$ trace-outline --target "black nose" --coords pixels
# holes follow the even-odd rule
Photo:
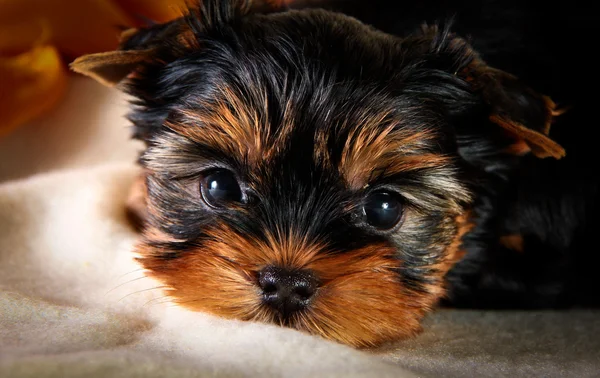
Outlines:
[[[268,266],[260,271],[258,281],[259,285],[263,292],[263,301],[276,310],[285,317],[308,306],[317,289],[318,284],[316,278],[311,272],[304,270],[293,270],[272,266]]]

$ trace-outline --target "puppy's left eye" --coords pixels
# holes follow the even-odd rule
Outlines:
[[[397,194],[383,191],[379,191],[370,194],[366,199],[363,209],[363,214],[365,217],[367,223],[376,228],[382,230],[387,230],[393,228],[401,220],[403,213],[403,206],[401,198]]]
[[[227,170],[217,170],[203,177],[201,184],[201,191],[203,199],[209,206],[216,207],[221,207],[232,202],[242,202],[243,197],[241,188],[233,173]]]

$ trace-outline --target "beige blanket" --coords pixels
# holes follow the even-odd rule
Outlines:
[[[161,293],[160,284],[145,277],[133,260],[132,248],[136,235],[125,220],[123,203],[138,168],[132,164],[139,146],[128,140],[124,98],[85,79],[73,81],[66,103],[49,117],[19,130],[0,142],[0,377],[82,377],[303,376],[427,376],[600,376],[600,313],[591,311],[539,312],[494,312],[442,311],[427,320],[425,332],[419,338],[370,352],[358,351],[294,331],[273,326],[223,320],[199,313],[191,313],[172,305]]]

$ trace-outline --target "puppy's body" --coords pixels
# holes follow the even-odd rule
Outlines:
[[[170,289],[170,294],[181,305],[227,317],[278,323],[357,346],[373,345],[414,334],[423,315],[443,299],[452,306],[489,307],[552,307],[599,302],[592,274],[599,255],[589,246],[597,191],[597,176],[582,168],[592,152],[580,136],[589,106],[562,78],[570,60],[527,40],[530,30],[487,27],[482,35],[477,23],[458,18],[454,27],[477,41],[472,45],[441,27],[416,28],[424,21],[435,22],[446,15],[421,12],[388,8],[368,13],[359,2],[320,3],[362,18],[374,28],[341,14],[314,9],[284,10],[262,5],[260,13],[243,1],[209,1],[183,19],[126,35],[120,51],[85,58],[75,63],[79,70],[106,81],[121,82],[137,99],[131,117],[138,137],[148,144],[140,162],[145,168],[147,196],[146,231],[138,248],[143,266]],[[519,60],[520,52],[533,52],[538,61]],[[567,147],[567,153],[547,136],[552,125],[551,137]],[[561,106],[573,107],[557,119]],[[528,21],[527,9],[515,13]],[[496,14],[484,7],[480,14]]]

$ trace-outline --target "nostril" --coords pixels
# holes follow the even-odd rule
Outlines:
[[[278,268],[274,267],[267,267],[259,272],[258,281],[259,286],[265,294],[273,294],[277,292],[280,284],[281,280],[280,276],[278,272]]]
[[[272,294],[276,292],[277,292],[277,287],[276,285],[271,283],[268,283],[264,285],[261,285],[262,290],[264,294]]]
[[[300,287],[296,287],[293,291],[293,293],[299,297],[299,299],[304,301],[309,299],[314,295],[315,291],[316,290],[312,287],[306,286],[302,286]]]
[[[261,289],[263,294],[263,300],[270,306],[286,316],[310,305],[311,299],[317,291],[318,283],[312,272],[305,270],[292,270],[284,268],[272,266],[268,266],[260,271],[258,277],[258,285]]]
[[[294,271],[289,277],[290,295],[301,301],[305,301],[311,298],[315,294],[317,287],[317,283],[314,277],[310,272],[306,271]]]

